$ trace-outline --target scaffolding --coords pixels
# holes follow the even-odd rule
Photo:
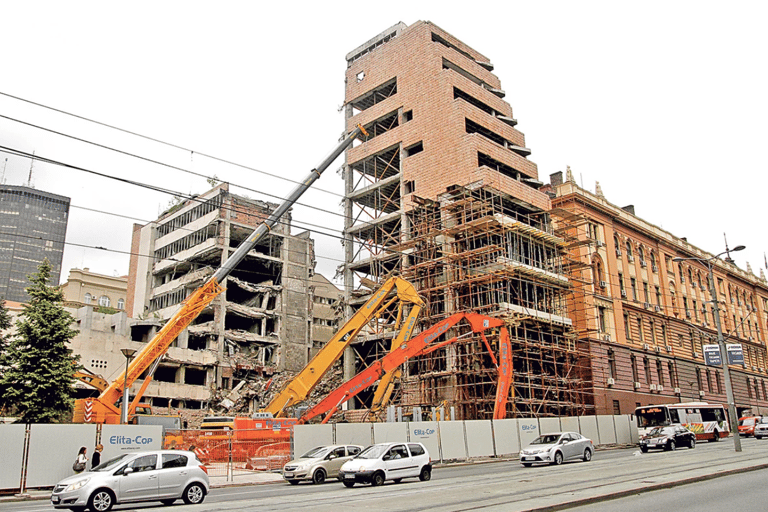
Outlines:
[[[577,226],[563,214],[558,219],[558,231],[554,229],[549,211],[538,210],[516,198],[487,186],[452,186],[436,200],[414,197],[414,206],[399,219],[394,231],[374,235],[374,231],[384,231],[389,224],[383,223],[365,232],[365,240],[387,240],[375,251],[380,255],[352,265],[359,279],[380,281],[397,272],[416,287],[426,304],[419,321],[419,330],[424,330],[454,313],[471,311],[504,319],[511,338],[513,351],[513,384],[507,406],[507,417],[528,417],[593,414],[594,404],[591,394],[591,377],[587,351],[573,327],[569,309],[573,304],[574,284],[570,278],[584,266],[573,255],[573,240],[567,238]],[[493,416],[497,371],[494,357],[479,337],[468,335],[457,342],[409,362],[393,398],[393,404],[402,406],[407,412],[418,406],[426,410],[438,406],[453,407],[458,419],[487,419]],[[372,334],[369,340],[356,346],[359,368],[387,352],[387,342]],[[498,351],[497,338],[490,336],[490,350]]]

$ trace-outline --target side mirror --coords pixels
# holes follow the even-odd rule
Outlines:
[[[337,455],[333,453],[330,453],[327,458],[328,460],[332,460],[338,457],[337,456]]]
[[[123,471],[123,475],[127,475],[134,472],[134,469],[130,467],[126,467]]]

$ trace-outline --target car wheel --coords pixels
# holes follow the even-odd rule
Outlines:
[[[562,453],[558,451],[558,452],[555,453],[554,458],[554,462],[552,462],[556,465],[561,465],[563,462],[563,457]]]
[[[422,481],[429,481],[431,478],[431,468],[427,466],[426,466],[421,469],[421,471],[419,475],[419,480]]]
[[[196,483],[191,483],[185,490],[182,496],[182,498],[186,504],[197,504],[202,503],[205,497],[205,490],[200,484]]]
[[[694,449],[696,445],[696,440],[694,436],[690,441],[689,446],[690,449]]]
[[[755,439],[759,439],[758,440],[762,439],[762,436],[759,436],[755,435]]]
[[[667,449],[670,451],[675,451],[676,449],[676,445],[674,441],[670,441],[667,446]]]
[[[326,474],[324,470],[322,469],[317,469],[313,475],[312,480],[314,484],[320,484],[324,483],[326,478]]]
[[[385,478],[384,474],[380,471],[373,474],[371,481],[371,485],[374,486],[380,486],[384,484]]]
[[[351,481],[343,481],[344,486],[345,486],[348,488],[352,488],[355,484],[355,482]]]
[[[709,441],[714,442],[719,442],[720,438],[719,433],[716,429],[714,432],[714,438],[713,438]]]
[[[521,464],[525,467],[531,467],[532,465],[532,463],[523,463]]]
[[[161,503],[166,506],[169,506],[175,503],[176,499],[175,498],[173,499],[167,499],[161,500]]]
[[[586,462],[590,462],[592,458],[592,451],[588,448],[586,448],[582,459]]]
[[[88,507],[95,512],[108,512],[114,506],[115,496],[109,489],[99,489],[90,496],[88,503]]]
[[[297,480],[288,480],[288,482],[292,485],[298,485],[299,481]]]
[[[395,478],[397,479],[393,479],[393,482],[397,484],[399,484],[402,480],[402,478]]]
[[[648,451],[648,447],[646,446],[641,446],[641,448],[640,448],[642,453],[647,453]]]

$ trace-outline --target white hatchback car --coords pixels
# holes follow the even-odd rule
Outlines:
[[[378,444],[369,446],[355,457],[340,467],[338,479],[347,487],[352,487],[357,483],[369,483],[374,486],[382,485],[385,480],[392,480],[398,484],[403,478],[417,477],[422,481],[427,481],[431,479],[432,466],[430,456],[422,443],[407,443],[397,442]]]
[[[159,450],[124,454],[108,460],[89,471],[70,476],[56,484],[51,495],[51,504],[58,509],[65,508],[75,511],[84,511],[86,507],[95,512],[107,512],[116,504],[159,501],[168,506],[180,498],[187,504],[197,504],[202,503],[209,489],[209,480],[206,470],[193,452],[176,450]]]

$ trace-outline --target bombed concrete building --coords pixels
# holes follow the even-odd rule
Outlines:
[[[585,414],[594,410],[586,352],[579,344],[567,308],[573,289],[569,275],[579,262],[570,260],[569,243],[552,225],[550,197],[539,190],[538,173],[501,85],[488,58],[428,21],[407,26],[400,22],[349,53],[345,82],[346,129],[362,124],[369,133],[345,153],[345,297],[351,314],[384,279],[396,274],[412,282],[427,304],[418,321],[422,331],[455,312],[472,311],[505,319],[512,340],[514,376],[506,416]],[[476,337],[469,337],[407,364],[392,402],[405,408],[453,406],[459,419],[484,419],[492,416],[497,369],[490,348]],[[394,310],[373,322],[345,354],[345,372],[348,376],[388,351],[399,312]],[[356,406],[364,408],[371,396],[361,395]]]
[[[225,289],[178,337],[172,346],[182,351],[169,352],[162,360],[154,376],[154,381],[196,386],[205,391],[194,398],[180,390],[177,396],[157,396],[150,385],[146,398],[152,405],[195,408],[206,406],[213,393],[231,389],[243,380],[284,370],[297,371],[306,364],[312,348],[312,278],[314,266],[314,246],[307,232],[296,236],[290,234],[291,216],[289,211],[222,284]],[[126,308],[130,318],[130,335],[133,341],[146,343],[179,308],[184,299],[207,280],[235,249],[278,205],[230,194],[228,184],[222,184],[176,206],[151,223],[134,226]],[[212,354],[213,358],[199,359],[198,353]]]

